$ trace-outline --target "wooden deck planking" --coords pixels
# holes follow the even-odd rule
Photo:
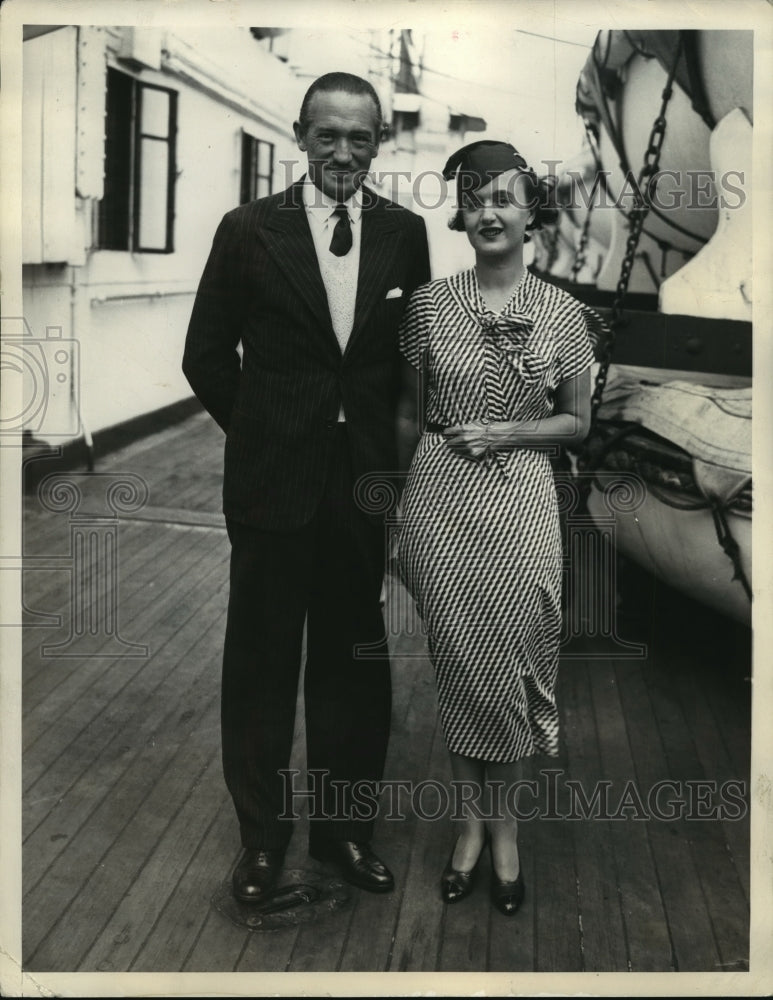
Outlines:
[[[566,971],[582,971],[582,961],[574,839],[574,824],[560,818],[552,818],[548,803],[548,815],[533,820],[534,880],[530,903],[535,907],[535,971],[544,971],[560,968]],[[539,762],[545,771],[558,770],[565,774],[567,765],[565,744],[563,740],[559,757]],[[563,814],[566,810],[559,788],[557,806],[559,814]],[[536,760],[530,769],[532,777],[536,777]],[[559,787],[563,778],[559,774]]]
[[[631,970],[637,972],[677,971],[672,951],[667,912],[657,879],[646,828],[643,823],[610,820],[609,831],[611,835]],[[598,778],[611,782],[611,790],[621,796],[626,784],[636,773],[628,741],[628,721],[623,713],[610,661],[598,660],[588,664],[591,696],[595,719],[601,769],[597,775],[576,775],[590,790]]]
[[[661,846],[661,859],[658,864],[663,894],[672,916],[672,935],[680,971],[695,971],[727,963],[735,965],[739,960],[748,959],[748,910],[725,838],[722,823],[694,817],[677,819],[669,824],[655,820],[650,823],[651,842]],[[670,780],[679,782],[690,809],[700,808],[690,804],[695,786],[688,783],[703,780],[708,792],[717,785],[717,770],[704,772],[679,700],[676,679],[685,668],[684,655],[672,642],[667,662],[656,671],[663,683],[649,685],[652,713],[659,730],[667,763],[666,772]],[[643,746],[632,742],[640,772],[647,761]],[[657,777],[640,773],[640,785],[650,789]],[[708,707],[697,688],[694,692],[695,705],[705,702],[702,715],[708,714]],[[719,805],[718,796],[714,793],[709,795],[709,812]],[[633,734],[641,733],[633,722],[628,731]]]
[[[227,872],[229,860],[235,852],[236,820],[219,770],[219,787],[216,791],[206,788],[197,790],[196,805],[210,821],[189,855],[183,855],[186,867],[167,897],[154,923],[149,925],[141,947],[127,967],[129,971],[141,972],[174,971],[183,970],[186,962],[193,951],[210,913],[210,904],[214,889]],[[232,934],[235,938],[239,932],[234,925]],[[212,913],[213,919],[223,920]]]
[[[692,634],[698,642],[694,657],[701,666],[700,672],[695,669],[693,655],[686,656],[684,666],[676,676],[682,707],[688,722],[706,776],[721,782],[729,780],[745,782],[746,788],[746,804],[750,803],[751,746],[749,736],[749,723],[751,707],[751,664],[750,633],[738,626],[716,618],[707,623],[697,612]],[[722,829],[748,904],[750,897],[750,846],[747,813],[740,821],[724,820]]]
[[[87,660],[59,675],[59,702],[82,734],[73,742],[41,741],[34,749],[42,775],[25,807],[25,817],[38,816],[25,845],[24,947],[30,969],[170,971],[378,970],[611,971],[629,966],[634,970],[743,968],[748,951],[748,817],[722,823],[683,823],[678,837],[662,821],[536,820],[521,822],[520,848],[528,894],[519,916],[508,921],[488,904],[488,858],[481,861],[481,880],[471,900],[449,908],[439,898],[439,876],[454,837],[448,820],[377,821],[374,845],[397,874],[397,889],[387,897],[352,890],[348,907],[311,923],[263,933],[236,926],[209,905],[239,852],[238,827],[220,775],[217,703],[227,576],[228,543],[221,528],[194,532],[218,537],[200,568],[188,571],[198,582],[186,591],[182,573],[161,598],[169,601],[149,632],[157,661],[122,687],[117,663],[99,712],[85,694],[95,682]],[[562,757],[538,765],[561,767],[589,791],[599,777],[611,780],[618,795],[630,778],[641,788],[658,775],[724,779],[748,775],[748,687],[729,685],[719,665],[703,674],[705,650],[679,645],[666,619],[647,662],[564,661],[560,670],[559,703],[563,725]],[[121,523],[122,561],[121,611],[130,604],[129,579],[136,576],[135,603],[141,599],[143,574],[156,577],[162,544],[185,531],[173,523],[187,510],[211,519],[219,509],[222,435],[205,414],[110,457],[100,469],[140,473],[150,486],[149,508],[164,520]],[[449,779],[447,753],[436,719],[434,680],[421,637],[399,634],[391,641],[396,702],[386,777]],[[30,545],[53,553],[57,529],[29,500]],[[307,820],[300,820],[285,865],[334,875],[306,855]],[[32,593],[59,593],[44,573],[30,573]],[[25,671],[44,670],[34,640],[26,648]],[[302,712],[298,715],[293,764],[303,765]],[[43,704],[52,697],[41,678],[30,682]],[[728,641],[724,654],[743,666],[743,651]],[[208,728],[200,732],[200,711],[211,712]],[[156,607],[135,614],[145,622]],[[675,875],[663,890],[662,873]]]
[[[171,608],[179,605],[181,596],[195,585],[193,574],[210,549],[215,549],[223,540],[215,533],[196,533],[192,527],[178,531],[172,547],[166,550],[160,568],[154,559],[148,558],[125,595],[119,583],[118,634],[128,641],[148,645],[142,634],[157,635],[156,630],[164,627],[164,616]],[[25,750],[47,727],[52,716],[61,717],[68,703],[76,701],[93,682],[104,673],[105,662],[116,660],[126,667],[126,673],[146,658],[139,656],[114,657],[109,655],[108,637],[103,634],[91,638],[84,636],[72,650],[81,654],[68,657],[44,657],[39,647],[29,660],[45,664],[48,669],[38,670],[24,689],[24,712],[32,717],[25,728]],[[51,643],[61,636],[48,634],[40,643]],[[66,625],[61,639],[67,636]]]
[[[67,916],[65,923],[73,921],[68,908],[93,868],[95,858],[101,858],[136,811],[146,808],[149,789],[168,771],[181,744],[187,738],[203,743],[200,725],[202,705],[217,704],[217,672],[211,670],[211,658],[220,645],[219,633],[208,648],[206,641],[199,643],[200,658],[197,677],[190,684],[175,684],[169,701],[158,701],[158,715],[149,715],[145,724],[136,726],[128,754],[118,758],[117,764],[100,769],[98,761],[94,774],[87,774],[65,800],[61,815],[51,815],[48,828],[38,828],[36,842],[25,844],[25,908],[37,916],[25,932],[25,953],[45,937],[46,920],[52,926],[60,921],[63,913]],[[51,841],[51,835],[66,822],[67,809],[71,810],[73,824],[65,840]],[[161,815],[174,809],[174,796],[157,804]],[[81,917],[87,925],[94,915],[87,911]],[[125,733],[119,737],[125,744],[127,737]],[[175,782],[175,771],[172,767],[171,780]]]
[[[463,903],[446,906],[443,918],[437,969],[442,972],[478,972],[487,970],[488,944],[487,935],[490,910],[490,906],[485,889],[488,879],[484,877],[481,881],[481,885]],[[488,869],[482,862],[482,875],[487,875]]]
[[[664,642],[660,661],[669,697],[661,699],[654,712],[662,734],[673,777],[688,782],[691,778],[705,781],[714,790],[710,798],[712,806],[723,806],[721,786],[728,779],[748,787],[750,772],[750,742],[737,723],[750,715],[750,693],[744,661],[750,659],[749,632],[715,617],[708,622],[700,607],[687,605],[688,615],[681,616],[680,640]],[[700,819],[685,822],[685,834],[691,846],[696,871],[714,930],[721,967],[739,968],[749,960],[749,855],[748,826],[743,837],[739,835],[741,825],[732,820],[719,821]],[[734,857],[734,848],[742,859],[740,865]]]
[[[164,477],[155,484],[151,497],[152,505],[158,505],[162,503],[183,509],[195,509],[199,508],[216,509],[219,497],[219,488],[223,474],[210,472],[201,474],[199,469],[194,465],[183,472]]]
[[[281,971],[270,967],[271,961],[278,955],[287,935],[294,940],[295,928],[273,932],[251,932],[246,928],[237,926],[210,907],[207,900],[201,913],[203,921],[180,967],[182,972],[234,972],[252,936],[262,944],[264,938],[269,938],[269,966],[265,971]],[[238,829],[232,821],[230,839],[223,828],[222,837],[224,843],[231,842],[226,852],[219,858],[214,855],[218,840],[211,845],[213,853],[209,858],[209,863],[201,866],[198,871],[203,878],[208,872],[212,880],[208,887],[210,897],[235,862],[238,852]],[[140,955],[140,960],[147,971],[177,971],[176,967],[169,966],[170,956],[167,952],[159,957],[162,963],[150,969]],[[169,913],[173,916],[176,911],[174,907]]]
[[[204,770],[191,787],[188,796],[159,839],[131,884],[131,890],[123,895],[96,939],[78,966],[83,970],[119,970],[131,968],[156,924],[171,894],[183,876],[203,837],[212,824],[212,811],[201,809],[202,801],[209,805],[214,801],[218,810],[230,806],[223,789],[219,749],[213,739],[213,748]],[[120,850],[120,842],[115,846]]]
[[[248,934],[239,959],[235,964],[235,972],[285,972],[290,962],[294,943],[297,935],[297,928],[268,932],[259,932]],[[332,915],[328,919],[338,919],[340,915]]]
[[[110,734],[111,720],[104,709],[122,693],[121,711],[131,710],[134,697],[142,698],[143,679],[154,671],[155,657],[176,634],[184,623],[197,613],[209,590],[218,589],[217,567],[209,567],[209,571],[185,587],[185,591],[176,598],[172,592],[156,604],[150,603],[143,624],[150,631],[143,633],[154,637],[154,647],[146,658],[111,660],[91,659],[82,665],[83,673],[77,679],[79,683],[59,684],[24,724],[25,739],[24,787],[28,791],[32,790],[51,764],[62,756],[73,743],[84,740],[98,745],[103,736]]]
[[[442,934],[442,902],[440,898],[439,879],[453,839],[445,821],[418,823],[412,840],[406,878],[401,888],[401,904],[390,952],[389,971],[432,971],[436,969]],[[415,761],[423,776],[444,779],[448,771],[448,765],[439,770],[436,763],[446,751],[440,723],[434,714],[429,716],[431,722],[427,725],[427,713],[435,708],[434,690],[427,691],[427,681],[432,674],[417,665],[416,671],[420,670],[421,685],[412,701],[407,721],[406,737],[420,738]]]
[[[607,819],[592,816],[568,820],[574,835],[583,970],[591,972],[608,971],[628,971],[628,960],[624,920],[621,911],[614,852]],[[581,660],[563,661],[561,668],[560,700],[566,737],[569,775],[582,777],[586,798],[592,798],[593,785],[587,786],[587,777],[602,774],[587,664]]]
[[[309,923],[299,926],[295,936],[285,970],[289,972],[337,972],[339,958],[347,936],[353,925],[359,901],[359,893],[353,893],[353,898],[346,908],[318,923]],[[374,953],[373,962],[375,966],[379,966],[382,956]],[[385,896],[383,901],[389,906],[389,897]]]
[[[191,527],[161,532],[143,524],[137,526],[137,533],[144,555],[136,564],[126,566],[131,572],[127,581],[120,572],[116,590],[120,603],[118,611],[118,634],[131,642],[139,642],[147,621],[144,616],[148,608],[156,609],[163,603],[166,608],[179,597],[181,589],[186,586],[184,575],[193,571],[207,551],[218,547],[218,534],[213,532],[203,533]],[[98,670],[99,663],[120,659],[126,661],[143,658],[112,656],[106,635],[84,636],[72,650],[81,654],[67,657],[44,656],[41,647],[67,635],[67,627],[64,622],[59,634],[35,629],[36,639],[24,652],[32,674],[24,688],[24,711],[38,714],[45,699],[58,686],[66,684],[73,694],[78,683],[90,681]],[[70,603],[69,592],[62,591],[58,610],[66,615]],[[172,545],[164,545],[162,539],[171,535]],[[112,595],[115,591],[111,588],[105,594]],[[153,545],[153,536],[159,544]]]
[[[35,670],[35,675],[22,690],[24,758],[30,763],[35,760],[34,744],[43,735],[50,739],[52,720],[63,720],[71,728],[76,716],[83,720],[82,697],[99,697],[93,690],[107,672],[115,672],[115,678],[127,682],[137,673],[165,640],[174,624],[170,609],[183,609],[189,584],[182,584],[170,571],[165,592],[162,583],[150,586],[157,565],[150,559],[139,570],[130,587],[118,588],[122,611],[118,618],[118,634],[133,642],[140,642],[149,648],[146,656],[123,657],[109,656],[106,641],[86,641],[94,655],[64,658],[43,655],[42,645],[50,640],[38,630],[37,645],[28,647],[24,654],[24,670]],[[190,539],[180,539],[178,532],[167,532],[175,538],[177,547],[159,547],[163,557],[184,569],[199,562],[197,557],[187,555]],[[61,743],[67,733],[57,727],[55,738]],[[25,772],[25,783],[34,780],[32,769]],[[70,709],[76,703],[79,711],[73,714]],[[193,575],[189,585],[196,583]]]
[[[164,559],[164,553],[171,549],[176,541],[174,532],[166,532],[162,537],[146,524],[132,525],[132,534],[123,540],[119,565],[118,595],[121,602],[130,593],[146,583],[147,577],[146,569],[149,562]],[[72,600],[69,582],[64,570],[53,571],[27,570],[25,574],[23,593],[26,607],[48,614],[65,615],[70,609]],[[24,633],[24,653],[42,642],[48,643],[53,630],[52,626],[36,626],[32,620]],[[62,538],[67,538],[67,529],[60,519],[58,534],[45,545],[37,544],[36,551],[48,555],[68,555],[60,544]],[[33,667],[43,668],[49,661],[42,659],[36,664],[31,661],[24,681],[27,686],[36,672]],[[96,554],[86,562],[86,577],[97,570],[99,558]],[[90,610],[94,605],[92,600],[84,603],[84,607]],[[105,595],[111,594],[111,590],[106,588]]]
[[[237,926],[209,907],[202,912],[203,920],[201,927],[181,965],[180,972],[234,972],[252,937],[260,943],[266,937],[270,937],[273,948],[269,948],[269,956],[266,971],[283,971],[270,966],[283,947],[283,939],[288,934],[293,940],[295,928],[273,932],[252,932],[245,928]],[[219,859],[213,858],[211,866],[200,870],[211,871],[213,880],[210,887],[213,892],[223,877],[223,860],[236,861],[236,852],[230,851]],[[151,968],[146,967],[147,971],[156,971],[160,968],[169,969],[169,953],[162,956],[162,965]],[[231,838],[233,847],[233,831]]]
[[[694,671],[687,669],[679,672],[675,677],[675,683],[684,715],[692,737],[703,773],[708,779],[716,781],[719,786],[729,781],[745,783],[746,793],[744,797],[745,810],[735,817],[723,820],[720,825],[725,844],[748,907],[750,896],[750,849],[747,823],[749,798],[750,762],[747,742],[745,762],[737,769],[727,749],[726,741],[719,736],[721,722],[714,713],[711,699],[706,697],[706,685],[698,683]],[[736,677],[732,688],[745,683],[742,678]],[[748,912],[745,924],[748,929]],[[749,711],[746,704],[744,710]]]
[[[166,448],[153,447],[129,456],[132,465],[140,468],[149,485],[149,504],[173,507],[196,506],[211,510],[219,510],[222,490],[222,448],[225,439],[223,433],[211,420],[207,413],[191,417],[168,442]],[[170,461],[166,454],[176,442],[181,442],[180,461]]]
[[[25,823],[30,829],[24,841],[29,860],[25,867],[25,891],[32,889],[41,875],[89,820],[101,796],[110,795],[143,746],[155,744],[156,734],[164,734],[169,726],[173,733],[181,721],[190,722],[195,717],[192,708],[179,709],[180,699],[188,699],[191,691],[204,703],[217,697],[219,642],[225,610],[222,596],[215,593],[191,622],[189,629],[181,629],[169,643],[159,651],[154,662],[154,673],[144,689],[144,697],[131,706],[121,704],[117,716],[102,715],[89,729],[89,741],[53,762],[36,789],[42,803],[32,802]],[[70,832],[62,838],[62,829]],[[216,634],[209,635],[214,625]],[[166,738],[159,735],[159,744]]]
[[[647,833],[655,867],[653,877],[657,882],[667,914],[674,959],[678,972],[714,968],[718,960],[710,917],[697,877],[688,838],[690,822],[676,818],[672,821],[646,818],[641,821],[633,819],[626,824],[632,826],[641,822]],[[680,783],[686,773],[696,776],[690,758],[689,739],[685,739],[682,728],[680,744],[683,756],[679,761],[670,760],[665,747],[668,736],[658,724],[659,718],[664,728],[674,723],[670,691],[649,689],[653,714],[633,713],[633,708],[649,697],[638,663],[633,663],[624,671],[618,688],[624,713],[627,717],[627,729],[636,775],[636,787],[647,811],[646,795],[659,781],[668,780]]]
[[[196,783],[212,763],[214,757],[219,706],[213,702],[197,716],[197,727],[189,727],[185,737],[164,756],[158,774],[148,781],[151,763],[143,758],[153,756],[152,748],[138,758],[131,777],[144,779],[134,783],[133,794],[107,799],[99,831],[74,851],[78,864],[60,864],[48,871],[36,895],[50,894],[52,886],[63,887],[71,896],[67,909],[41,940],[25,937],[25,952],[32,948],[27,963],[43,969],[81,969],[84,958],[118,902],[131,890],[154,847],[187,799]],[[41,911],[44,900],[38,898],[36,908]],[[94,911],[102,915],[99,921],[94,920]],[[202,733],[210,737],[206,740],[201,739]]]

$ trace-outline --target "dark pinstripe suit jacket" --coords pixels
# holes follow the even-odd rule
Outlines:
[[[396,469],[394,414],[399,377],[397,328],[412,290],[430,279],[425,224],[419,216],[370,192],[363,208],[359,274],[353,329],[343,356],[333,329],[299,182],[282,193],[249,203],[226,214],[218,228],[196,297],[186,339],[183,370],[195,393],[226,434],[223,500],[225,516],[273,530],[300,526],[310,519],[321,495],[332,435],[342,401],[345,411],[355,477],[370,472]],[[402,296],[386,298],[388,291],[401,288]]]

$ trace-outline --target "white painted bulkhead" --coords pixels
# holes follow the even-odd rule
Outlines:
[[[85,430],[92,433],[179,401],[192,395],[180,367],[184,340],[196,287],[220,217],[239,203],[242,130],[274,146],[273,191],[280,190],[300,173],[291,127],[304,87],[286,65],[263,49],[245,27],[205,39],[201,30],[161,31],[68,25],[24,42],[23,195],[24,221],[23,280],[25,325],[16,318],[12,331],[26,337],[22,351],[36,362],[32,379],[25,377],[25,393],[47,392],[44,414],[27,427],[41,440],[59,444]],[[177,95],[173,238],[172,253],[96,249],[96,206],[103,193],[106,70],[109,65],[143,83],[173,89]],[[50,358],[53,338],[69,344],[67,377],[57,381]],[[41,390],[40,366],[50,369],[46,386]]]

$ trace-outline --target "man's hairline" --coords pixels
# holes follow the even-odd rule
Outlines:
[[[313,121],[311,112],[314,100],[318,94],[341,94],[352,97],[366,97],[372,105],[374,116],[374,143],[379,146],[384,125],[383,120],[383,112],[380,113],[379,105],[371,93],[363,92],[352,92],[338,87],[330,90],[321,89],[314,92],[310,98],[308,107],[309,115],[305,128],[301,119],[300,112],[294,123],[294,130],[297,125],[300,135],[305,136]]]

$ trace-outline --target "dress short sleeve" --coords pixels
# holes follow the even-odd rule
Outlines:
[[[560,344],[558,354],[560,381],[566,381],[579,375],[587,369],[595,360],[589,332],[589,321],[602,323],[601,319],[591,310],[570,297],[570,307],[566,310],[564,321],[561,325]]]
[[[423,285],[416,289],[410,299],[399,328],[399,344],[401,353],[414,368],[420,368],[422,356],[429,342],[429,333],[434,317],[434,303],[429,285]]]

